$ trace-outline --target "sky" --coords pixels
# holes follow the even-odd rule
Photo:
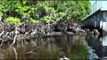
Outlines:
[[[97,1],[89,1],[91,2],[91,6]]]
[[[103,7],[107,7],[107,1],[106,1],[102,0],[104,1],[99,1],[97,2],[102,2]],[[97,1],[92,1],[90,0],[91,4],[91,6]]]

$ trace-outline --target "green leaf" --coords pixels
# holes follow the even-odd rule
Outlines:
[[[22,24],[19,19],[20,18],[9,17],[4,21],[7,23],[17,25],[21,25]]]
[[[2,14],[4,13],[0,12],[0,16],[4,15]]]

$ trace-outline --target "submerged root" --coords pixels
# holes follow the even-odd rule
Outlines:
[[[17,36],[16,34],[14,38],[14,39],[11,45],[15,44]]]
[[[18,59],[16,48],[13,47],[13,48],[15,55],[15,59]]]
[[[2,46],[4,41],[2,39],[0,46],[1,47]]]
[[[9,33],[7,32],[5,36],[3,31],[0,35],[1,38],[2,36],[0,47],[3,45],[5,39]]]

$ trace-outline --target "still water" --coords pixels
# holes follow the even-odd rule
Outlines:
[[[99,58],[102,58],[107,57],[107,35],[102,36],[98,35],[87,35],[86,38],[86,40],[88,44],[91,48],[95,50],[94,52],[98,55]]]
[[[37,36],[34,38],[29,39],[31,40],[21,40],[17,41],[17,43],[13,46],[12,46],[9,44],[4,43],[0,48],[0,59],[55,59],[57,60],[63,57],[64,56],[68,57],[66,58],[75,59],[86,59],[88,58],[87,51],[83,44],[83,39],[84,41],[85,37],[84,35],[63,35],[59,36],[59,35],[57,36]]]

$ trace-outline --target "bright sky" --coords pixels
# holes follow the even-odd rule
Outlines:
[[[107,1],[106,1],[102,0],[104,1],[100,1],[98,2],[102,2],[103,7],[107,7]],[[90,0],[91,4],[91,7],[96,1],[95,0],[93,1]]]
[[[89,1],[91,2],[91,6],[97,1]]]

